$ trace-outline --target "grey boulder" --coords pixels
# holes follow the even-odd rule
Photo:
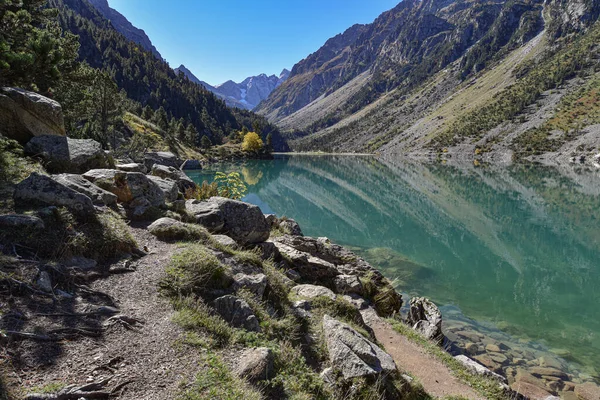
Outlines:
[[[241,244],[248,244],[264,242],[269,238],[270,230],[265,218],[262,212],[258,206],[253,205],[239,201],[229,199],[220,197],[212,197],[209,201],[217,206],[222,214],[224,222],[223,229],[232,239]]]
[[[358,294],[362,294],[363,289],[360,281],[358,277],[353,275],[339,275],[334,278],[334,281],[336,292],[342,294],[347,294],[351,293]]]
[[[260,299],[262,299],[268,283],[266,275],[262,274],[249,275],[242,273],[238,273],[233,276],[233,286],[234,290],[244,289],[248,290],[254,294]]]
[[[109,191],[117,196],[119,201],[126,204],[130,203],[137,199],[142,198],[146,199],[151,206],[160,207],[165,205],[165,195],[160,186],[141,173],[127,172],[110,169],[98,169],[91,170],[82,175],[84,178],[105,190]]]
[[[224,246],[235,248],[237,247],[237,243],[231,238],[229,236],[216,234],[218,235],[212,235],[212,238],[218,243]]]
[[[95,209],[92,201],[89,197],[74,190],[58,182],[50,177],[36,173],[32,173],[31,175],[16,186],[13,197],[16,205],[24,205],[31,204],[57,206],[63,206],[80,215],[86,215],[95,213]]]
[[[249,331],[260,332],[259,322],[247,302],[240,298],[231,295],[227,295],[218,298],[213,302],[213,306],[216,312],[226,321],[232,326],[245,329]]]
[[[299,225],[295,220],[291,219],[284,219],[286,220],[281,220],[279,223],[280,228],[286,233],[293,236],[303,236],[302,230],[301,229]]]
[[[109,206],[117,204],[117,197],[116,195],[101,188],[91,183],[80,175],[72,174],[62,174],[52,177],[58,182],[78,192],[87,196],[96,204],[100,204]]]
[[[45,164],[47,170],[53,173],[61,173],[65,172],[74,173],[83,173],[91,169],[100,168],[108,168],[112,166],[112,161],[106,154],[99,143],[91,139],[73,139],[62,136],[43,135],[32,138],[25,147],[26,154],[42,158]]]
[[[147,178],[156,184],[161,190],[165,196],[165,200],[171,203],[177,200],[179,196],[179,188],[176,182],[171,180],[165,179],[160,178],[156,176],[147,176]]]
[[[222,230],[224,226],[224,217],[218,205],[211,202],[191,199],[186,201],[186,209],[194,218],[195,222],[203,226],[212,232],[218,232]]]
[[[183,160],[182,160],[174,154],[170,152],[149,152],[144,155],[144,164],[149,172],[155,164],[156,164],[178,168],[183,164]]]
[[[118,164],[114,167],[118,170],[128,172],[136,172],[144,173],[148,172],[144,164],[134,163],[127,163],[125,164]]]
[[[66,134],[64,124],[64,119],[61,105],[55,101],[36,93],[17,88],[3,87],[0,91],[0,125],[0,134],[18,141],[22,144],[26,143],[33,137],[44,135],[50,135],[63,136]]]
[[[346,380],[359,377],[368,377],[391,373],[396,371],[396,366],[392,357],[375,344],[368,340],[348,325],[326,315],[323,318],[323,331],[325,335],[330,362],[335,370],[340,371]]]
[[[440,344],[443,342],[444,338],[442,331],[442,316],[438,307],[428,299],[423,297],[419,298],[416,297],[411,299],[410,303],[410,307],[407,318],[407,322],[412,326],[414,330],[420,333],[428,339],[436,342]]]
[[[194,189],[196,185],[185,173],[180,170],[173,167],[156,164],[152,167],[151,174],[163,179],[168,179],[172,180],[176,182],[181,192],[184,193],[189,189]]]

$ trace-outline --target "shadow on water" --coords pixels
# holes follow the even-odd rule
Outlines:
[[[467,321],[500,336],[510,334],[514,341],[555,349],[563,359],[568,359],[583,376],[597,377],[600,372],[600,291],[600,269],[597,262],[600,255],[600,185],[597,172],[524,166],[501,168],[412,164],[399,160],[379,160],[369,157],[327,156],[282,156],[273,161],[248,161],[243,164],[218,166],[193,177],[197,181],[208,178],[216,170],[237,170],[249,185],[248,201],[258,205],[265,211],[296,219],[307,236],[328,236],[334,241],[351,247],[397,282],[399,290],[432,298],[460,325]]]

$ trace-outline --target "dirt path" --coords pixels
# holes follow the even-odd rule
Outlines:
[[[417,345],[396,331],[388,324],[383,321],[378,317],[373,309],[360,311],[365,321],[373,330],[378,341],[384,346],[386,351],[393,357],[400,371],[408,373],[419,381],[430,396],[441,398],[451,396],[459,396],[470,399],[485,399],[481,395],[455,377],[448,368]]]
[[[175,398],[182,380],[193,381],[198,365],[197,353],[177,344],[183,333],[172,321],[173,309],[158,293],[158,285],[170,256],[177,247],[157,240],[144,229],[131,228],[132,232],[140,247],[147,246],[151,254],[132,263],[135,272],[112,275],[91,285],[91,289],[103,292],[111,296],[121,314],[145,321],[137,330],[129,330],[119,323],[108,327],[102,337],[96,340],[87,338],[66,343],[52,364],[44,368],[28,371],[23,378],[24,387],[43,387],[52,383],[80,385],[111,378],[108,389],[127,382],[118,398],[123,399],[166,400]]]

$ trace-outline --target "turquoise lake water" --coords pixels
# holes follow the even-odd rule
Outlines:
[[[265,212],[296,219],[306,236],[325,236],[338,243],[350,247],[396,282],[397,288],[408,295],[428,296],[442,308],[449,334],[467,325],[484,336],[529,348],[536,358],[546,353],[555,356],[576,379],[598,381],[600,366],[600,173],[525,166],[502,168],[413,164],[396,160],[388,161],[356,156],[277,156],[273,161],[252,160],[239,164],[216,164],[205,170],[189,173],[196,181],[211,180],[215,171],[239,171],[250,189],[244,201],[256,204]]]

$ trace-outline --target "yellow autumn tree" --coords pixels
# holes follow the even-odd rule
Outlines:
[[[242,145],[242,150],[250,152],[256,152],[260,151],[263,147],[263,142],[259,135],[255,132],[248,132],[244,137]]]

